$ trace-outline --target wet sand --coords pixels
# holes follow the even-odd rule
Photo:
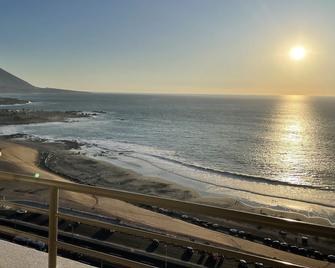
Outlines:
[[[70,152],[71,149],[79,149],[81,145],[76,141],[64,141],[49,143],[46,141],[37,140],[33,141],[25,139],[20,144],[37,149],[40,153],[39,165],[44,168],[52,172],[77,183],[81,183],[94,186],[98,186],[140,193],[196,202],[201,203],[250,212],[277,217],[288,218],[312,223],[316,224],[331,225],[328,219],[317,217],[309,217],[298,213],[261,207],[253,207],[235,199],[226,197],[211,197],[199,195],[196,191],[176,184],[161,178],[144,176],[133,171],[99,160],[89,157],[78,152]]]
[[[216,204],[221,206],[244,210],[251,209],[232,199],[219,199],[204,198],[191,190],[158,178],[146,177],[131,171],[110,164],[105,162],[92,159],[71,150],[78,149],[80,145],[75,141],[63,141],[51,143],[40,139],[31,140],[23,135],[16,135],[8,137],[0,137],[1,156],[0,161],[0,170],[33,176],[36,172],[43,178],[102,186],[148,194],[173,198]],[[335,265],[292,254],[235,237],[220,233],[195,225],[118,200],[77,193],[62,191],[60,205],[66,207],[107,215],[138,226],[158,230],[174,235],[191,237],[201,241],[208,241],[215,244],[252,253],[256,252],[264,256],[283,260],[313,267],[335,267]],[[91,115],[74,112],[53,112],[47,113],[39,111],[21,110],[1,110],[0,115],[0,125],[50,122],[59,121],[65,121],[71,118],[87,117]],[[36,187],[28,184],[6,181],[0,181],[0,195],[6,199],[19,200],[32,200],[40,202],[48,202],[48,189],[44,187]],[[12,119],[18,114],[19,121]],[[243,228],[248,228],[242,222]]]
[[[262,255],[313,267],[335,267],[335,265],[288,253],[235,237],[203,228],[183,221],[150,211],[122,201],[77,193],[63,192],[61,196],[61,205],[98,213],[115,217],[125,221],[151,229],[156,229],[182,236],[186,235],[201,240],[205,240],[228,247]],[[46,144],[41,141],[34,142],[21,140],[17,142],[1,139],[0,146],[2,153],[0,164],[0,170],[31,175],[38,172],[41,179],[46,178],[58,180],[68,180],[75,176],[77,179],[81,177],[89,178],[95,172],[102,168],[95,162],[80,155],[75,155],[67,150],[77,145],[67,143],[55,145]],[[123,187],[130,187],[126,182],[130,180],[133,190],[148,191],[152,194],[172,197],[187,193],[184,199],[198,198],[196,194],[186,189],[181,189],[175,185],[169,184],[156,178],[145,178],[135,173],[111,166],[105,170],[98,176],[101,178],[109,172],[108,182],[115,186]],[[19,184],[5,181],[0,184],[0,194],[8,199],[28,199],[43,202],[47,201],[48,191],[42,187],[35,188],[30,185]],[[39,165],[46,159],[40,156],[47,152],[48,147],[55,155],[63,152],[63,155],[48,162],[48,169]],[[91,184],[98,183],[99,179],[90,179]],[[52,172],[62,173],[66,178],[57,174]],[[63,161],[67,162],[67,166],[63,166]],[[78,158],[89,162],[81,162]],[[85,173],[86,168],[89,172]]]

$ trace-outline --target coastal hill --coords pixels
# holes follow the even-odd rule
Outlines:
[[[37,87],[31,84],[12,74],[1,68],[0,69],[0,95],[1,93],[16,94],[26,94],[39,92],[39,93],[43,92],[47,93],[48,92],[55,92],[55,91],[67,93],[65,92],[73,92],[75,91],[61,89],[45,88],[43,88]]]
[[[14,89],[16,90],[25,89],[35,89],[35,87],[27,82],[19,78],[0,68],[0,90],[1,92],[9,90],[10,91]]]

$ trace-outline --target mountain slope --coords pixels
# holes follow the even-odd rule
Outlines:
[[[6,91],[10,89],[31,89],[35,88],[34,86],[23,80],[19,78],[0,68],[0,87],[1,93],[4,89]]]
[[[16,94],[24,94],[22,95],[33,93],[56,93],[54,92],[71,93],[76,92],[76,91],[61,89],[48,88],[44,88],[36,87],[25,81],[8,72],[1,68],[0,69],[0,94],[5,94],[9,95]]]

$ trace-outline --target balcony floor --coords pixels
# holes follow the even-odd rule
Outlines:
[[[37,268],[35,267],[43,268],[48,268],[48,254],[45,252],[38,251],[34,249],[29,248],[6,241],[0,240],[0,268]],[[92,268],[92,266],[86,265],[75,261],[60,257],[57,257],[57,268],[69,268],[67,267],[76,268]]]

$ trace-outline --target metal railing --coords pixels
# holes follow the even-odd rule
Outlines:
[[[262,262],[273,267],[307,267],[283,261],[222,247],[207,244],[145,230],[110,223],[94,219],[62,213],[58,211],[59,203],[59,191],[63,190],[91,195],[101,196],[125,201],[130,203],[150,205],[169,209],[215,217],[241,221],[249,223],[258,224],[284,229],[290,231],[328,237],[335,237],[335,228],[330,226],[317,225],[288,219],[273,217],[251,213],[188,202],[123,191],[90,186],[69,182],[38,178],[17,174],[4,172],[0,172],[0,180],[6,180],[30,183],[37,185],[49,187],[49,209],[37,208],[32,206],[5,201],[1,202],[16,208],[22,208],[30,211],[48,215],[49,217],[48,240],[44,237],[11,228],[10,227],[0,226],[0,231],[12,235],[20,235],[29,238],[42,241],[48,244],[48,260],[49,268],[56,268],[57,264],[57,249],[64,249],[73,252],[75,252],[112,263],[130,267],[147,268],[153,266],[119,257],[63,242],[58,241],[58,219],[62,219],[85,224],[151,239],[157,239],[168,244],[172,244],[185,247],[190,246],[197,250],[211,253],[222,254],[225,256],[239,259],[243,258],[253,262]]]

